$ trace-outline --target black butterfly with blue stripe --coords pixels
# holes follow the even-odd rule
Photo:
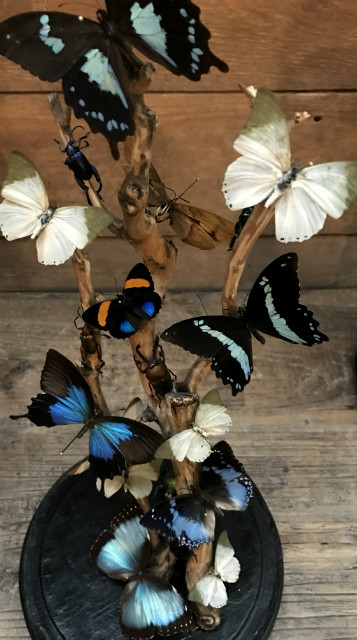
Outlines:
[[[73,108],[76,117],[85,119],[93,132],[99,132],[107,138],[114,158],[119,158],[117,144],[134,133],[135,125],[133,117],[134,109],[130,94],[130,83],[141,64],[131,51],[133,46],[154,61],[164,66],[177,75],[184,75],[191,80],[197,80],[214,65],[224,72],[228,71],[228,66],[211,52],[208,45],[210,33],[199,20],[200,9],[189,0],[105,0],[106,10],[97,10],[97,22],[80,16],[57,12],[31,12],[13,16],[0,24],[0,53],[41,79],[50,82],[61,80],[66,103]]]
[[[40,386],[43,392],[37,395],[29,406],[27,414],[9,417],[16,419],[25,417],[38,426],[51,427],[57,425],[84,423],[83,427],[76,437],[81,437],[86,431],[90,431],[89,444],[89,463],[96,476],[102,480],[121,474],[126,465],[146,463],[151,460],[157,448],[163,441],[163,437],[151,428],[137,421],[122,417],[103,416],[95,409],[92,395],[89,386],[77,369],[67,358],[55,350],[51,348],[47,354],[46,361],[41,376]]]
[[[156,316],[161,307],[161,297],[154,290],[154,284],[150,273],[146,266],[142,263],[137,263],[129,273],[124,284],[122,295],[117,295],[115,299],[101,302],[93,305],[83,312],[83,319],[88,325],[101,330],[108,331],[114,337],[120,339],[124,339],[134,334],[137,330],[141,328],[144,322],[150,320]]]
[[[261,332],[294,344],[309,346],[328,341],[328,337],[318,330],[319,323],[314,319],[312,311],[299,303],[300,287],[297,273],[298,257],[296,253],[288,253],[279,257],[264,269],[252,287],[246,306],[238,309],[238,317],[220,316],[210,316],[187,319],[173,325],[161,334],[162,338],[202,357],[212,359],[211,368],[224,384],[230,384],[234,396],[248,384],[253,367],[251,333],[264,345],[265,340]]]
[[[102,533],[93,546],[91,554],[92,560],[99,570],[111,578],[127,582],[120,599],[120,620],[123,632],[132,640],[150,640],[156,633],[162,636],[170,636],[178,632],[191,631],[195,626],[192,616],[188,612],[185,604],[182,598],[175,588],[158,575],[157,564],[153,556],[147,529],[142,526],[140,522],[143,512],[137,503],[131,503],[111,522],[110,528]]]
[[[236,459],[230,447],[224,440],[214,446],[210,455],[202,464],[199,487],[193,487],[190,494],[177,496],[160,503],[143,516],[141,522],[145,527],[156,530],[167,542],[175,541],[180,545],[191,547],[196,547],[203,543],[209,542],[214,539],[215,525],[215,513],[222,515],[222,510],[234,510],[241,511],[245,510],[253,493],[251,480],[246,476],[243,465]]]

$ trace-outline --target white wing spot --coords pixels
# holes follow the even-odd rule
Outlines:
[[[79,99],[78,102],[81,107],[84,107],[85,105],[85,101],[83,99]]]
[[[49,35],[50,32],[49,17],[47,14],[43,14],[40,18],[40,22],[42,26],[39,32],[39,36],[42,42],[47,46],[56,54],[60,53],[63,49],[65,45],[63,41],[59,38],[51,37]]]
[[[90,82],[96,83],[100,90],[107,93],[118,96],[126,109],[128,109],[128,103],[119,83],[115,75],[114,71],[107,58],[99,49],[92,49],[85,55],[86,61],[82,66],[80,70],[88,76]]]

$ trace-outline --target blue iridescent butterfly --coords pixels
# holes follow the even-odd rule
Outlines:
[[[97,477],[103,480],[120,474],[127,464],[139,464],[149,462],[153,457],[155,450],[163,441],[163,437],[151,428],[137,421],[121,417],[103,416],[95,409],[92,395],[88,384],[72,363],[64,356],[55,350],[50,349],[47,354],[46,361],[41,376],[40,387],[45,392],[37,395],[29,406],[27,415],[9,416],[13,419],[25,417],[38,426],[51,427],[57,425],[84,423],[83,427],[76,437],[80,437],[88,430],[90,431],[89,446],[89,463]]]
[[[120,620],[123,632],[132,640],[150,640],[156,633],[166,637],[178,632],[193,630],[195,625],[192,618],[188,612],[185,603],[176,589],[158,575],[156,562],[152,556],[152,551],[147,529],[142,526],[140,522],[143,512],[137,503],[131,503],[110,523],[110,529],[103,532],[93,546],[91,556],[94,563],[101,572],[114,579],[127,582],[120,599]]]
[[[199,487],[194,487],[192,493],[175,497],[160,503],[145,514],[141,521],[144,526],[150,529],[155,529],[167,541],[176,541],[180,545],[196,547],[203,543],[214,539],[215,523],[215,513],[223,515],[221,510],[234,510],[241,511],[245,510],[252,495],[252,483],[245,474],[244,467],[235,457],[230,447],[224,440],[213,446],[212,453],[202,464]]]
[[[253,365],[251,335],[264,344],[265,339],[259,331],[291,343],[312,346],[329,340],[327,336],[318,330],[319,324],[310,310],[299,302],[300,283],[297,273],[298,257],[296,253],[288,253],[279,257],[267,266],[256,280],[249,294],[246,306],[238,309],[238,317],[222,316],[208,316],[188,319],[174,324],[161,334],[161,338],[179,346],[199,356],[212,359],[211,367],[218,378],[222,379],[223,383],[230,385],[234,396],[249,383]]]
[[[86,310],[82,316],[85,322],[95,328],[107,331],[114,337],[120,339],[124,339],[135,333],[142,326],[144,321],[152,319],[159,311],[161,307],[161,298],[154,290],[154,284],[150,272],[144,264],[138,262],[129,273],[125,282],[122,295],[118,295],[115,299],[101,302],[93,305]]]
[[[41,79],[50,82],[61,80],[66,103],[72,107],[77,118],[84,118],[93,132],[99,132],[107,138],[114,158],[119,158],[117,143],[134,133],[135,125],[133,116],[135,109],[130,93],[130,81],[135,77],[142,64],[132,52],[132,46],[177,75],[184,75],[195,82],[214,65],[223,72],[228,72],[228,66],[211,52],[208,44],[210,33],[199,20],[200,10],[191,0],[105,0],[106,10],[97,10],[97,22],[82,16],[53,11],[36,11],[13,16],[0,24],[0,53]]]

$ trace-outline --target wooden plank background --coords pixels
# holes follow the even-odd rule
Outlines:
[[[211,46],[214,52],[230,64],[230,72],[224,75],[214,69],[197,84],[158,67],[146,102],[159,116],[153,154],[154,162],[166,184],[179,194],[196,176],[201,179],[189,194],[190,201],[235,221],[237,216],[227,209],[220,189],[226,167],[236,156],[231,142],[248,117],[249,106],[245,97],[238,93],[238,83],[264,85],[280,93],[278,97],[289,118],[295,111],[308,110],[314,116],[292,134],[292,155],[304,163],[356,159],[357,139],[356,119],[357,105],[355,70],[357,53],[355,28],[357,9],[354,1],[298,0],[287,9],[280,1],[222,0],[218,9],[214,0],[206,0],[202,9],[202,18],[212,32]],[[84,199],[53,140],[57,131],[47,104],[47,92],[60,89],[60,83],[43,83],[10,61],[1,58],[0,117],[0,181],[4,177],[8,158],[13,149],[21,150],[31,158],[41,173],[51,198],[59,204],[81,203]],[[357,285],[356,252],[350,250],[357,230],[357,202],[337,221],[329,219],[318,237],[298,248],[305,264],[305,287],[323,286],[352,287]],[[9,243],[0,238],[0,286],[1,290],[73,290],[73,280],[68,276],[70,265],[55,270],[37,265],[34,243],[30,240]],[[120,216],[117,194],[123,175],[121,163],[112,161],[105,138],[91,135],[88,156],[96,165],[103,179],[105,204],[114,214]],[[207,284],[206,274],[214,267],[213,286],[221,286],[221,267],[224,251],[198,252],[179,243],[184,261],[199,265],[188,279],[183,276],[173,283],[175,287],[204,288]],[[99,262],[98,270],[106,263],[110,271],[98,277],[98,288],[110,290],[112,285],[106,281],[118,275],[118,267],[131,261],[131,250],[100,238],[95,244],[94,253]],[[44,0],[3,0],[0,9],[0,20],[19,12],[44,9]],[[273,221],[265,231],[262,265],[267,264],[271,256],[295,248],[275,241]],[[19,268],[29,256],[31,278],[25,277]],[[47,10],[58,10],[58,0],[46,0]],[[85,16],[94,17],[96,11],[84,6]],[[78,12],[76,4],[65,9]],[[116,259],[120,250],[121,257],[119,264]]]
[[[331,341],[309,350],[269,339],[266,345],[254,344],[254,376],[248,388],[234,399],[225,387],[222,392],[234,422],[230,442],[263,493],[276,520],[284,547],[285,579],[283,602],[271,640],[357,640],[356,418],[356,380],[355,369],[357,305],[357,203],[338,221],[329,220],[320,234],[302,245],[277,243],[272,222],[253,250],[243,277],[241,298],[267,263],[285,251],[298,250],[303,293],[302,301],[311,307]],[[238,91],[238,82],[274,89],[289,118],[296,111],[309,110],[313,117],[293,132],[292,155],[304,163],[357,159],[357,81],[357,6],[355,0],[295,0],[294,4],[275,0],[205,0],[202,4],[202,20],[212,31],[211,49],[231,66],[228,75],[214,69],[197,84],[158,67],[146,102],[159,116],[153,151],[154,162],[166,184],[178,193],[199,176],[200,181],[189,194],[190,201],[235,221],[220,192],[226,166],[236,157],[231,143],[249,114],[248,102]],[[0,277],[2,328],[0,335],[0,414],[2,441],[0,452],[0,639],[30,640],[20,607],[17,572],[23,539],[35,509],[56,478],[86,453],[86,443],[80,440],[62,458],[58,453],[73,435],[71,426],[45,432],[25,422],[12,423],[7,415],[22,411],[37,390],[46,351],[52,346],[73,359],[78,359],[78,336],[73,324],[79,301],[70,262],[57,268],[38,265],[34,243],[29,239],[9,243],[0,237]],[[9,153],[16,148],[31,157],[42,175],[50,196],[60,204],[85,202],[53,140],[58,134],[47,104],[47,92],[60,89],[60,83],[43,83],[6,59],[0,59],[0,181],[4,178]],[[178,242],[179,257],[173,285],[158,319],[159,331],[176,320],[202,313],[194,288],[201,290],[208,313],[219,312],[219,295],[226,263],[226,246],[204,253]],[[106,232],[89,247],[96,290],[115,292],[115,276],[119,286],[137,257],[132,249]],[[105,341],[103,389],[113,411],[138,394],[138,382],[127,343]],[[123,177],[122,162],[113,162],[105,138],[91,136],[87,155],[102,175],[104,201],[113,214],[120,216],[116,193]],[[59,0],[1,0],[0,20],[28,10],[58,10]],[[165,348],[168,364],[179,375],[187,369],[189,355],[169,344]],[[63,9],[94,17],[95,11],[74,2]],[[202,393],[216,383],[213,373],[203,386]]]

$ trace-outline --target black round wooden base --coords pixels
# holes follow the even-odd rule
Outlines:
[[[92,543],[119,510],[133,498],[122,492],[107,500],[96,491],[94,475],[88,471],[79,476],[62,476],[47,494],[37,510],[30,525],[24,544],[20,570],[20,587],[23,610],[32,640],[124,640],[119,623],[118,603],[123,584],[111,580],[97,571],[91,563],[89,553]],[[227,586],[229,602],[221,611],[222,623],[218,628],[209,632],[198,629],[174,638],[197,640],[266,640],[271,632],[280,604],[283,580],[283,566],[280,539],[270,512],[258,490],[254,486],[254,497],[245,513],[226,512],[224,518],[218,518],[218,531],[226,529],[242,566],[239,582]]]

